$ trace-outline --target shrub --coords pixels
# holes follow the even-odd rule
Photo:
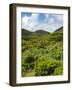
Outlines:
[[[58,60],[41,60],[37,62],[35,68],[35,75],[37,76],[41,76],[54,75],[54,73],[55,69],[61,65],[61,62]]]
[[[47,69],[48,67],[45,61],[40,61],[36,63],[35,71],[35,75],[38,76],[42,76],[47,75]]]
[[[57,67],[54,72],[54,75],[62,75],[63,73],[63,67],[61,66],[62,67]]]
[[[28,70],[30,70],[34,68],[35,60],[34,56],[32,54],[28,54],[25,58],[22,59],[22,66],[25,71]]]

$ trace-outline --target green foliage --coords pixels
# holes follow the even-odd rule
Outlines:
[[[62,75],[63,73],[63,67],[61,66],[62,67],[57,67],[54,72],[54,75]]]
[[[35,68],[34,67],[35,59],[32,54],[28,54],[25,58],[22,64],[26,70],[31,69]]]
[[[37,33],[32,33],[28,31],[21,31],[23,32],[22,37],[21,44],[22,48],[21,52],[22,50],[22,57],[21,57],[22,59],[21,64],[22,62],[21,67],[21,72],[22,76],[40,76],[55,75],[62,75],[63,73],[63,31],[61,27],[61,30],[57,30],[56,32],[50,33],[49,33],[42,31],[41,30],[36,32]]]
[[[41,76],[54,75],[58,75],[59,74],[60,75],[61,74],[60,71],[56,71],[58,70],[58,68],[62,67],[62,62],[58,60],[41,60],[37,62],[35,68],[35,75],[37,76]],[[61,70],[61,72],[62,72],[62,71]],[[58,73],[57,74],[57,72],[58,72]]]

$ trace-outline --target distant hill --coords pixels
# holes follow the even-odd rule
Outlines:
[[[63,27],[61,27],[59,28],[54,32],[62,32],[63,31]]]
[[[22,29],[22,36],[26,36],[35,35],[42,35],[49,34],[49,32],[42,30],[38,30],[34,32],[28,31],[30,30]]]
[[[21,32],[22,36],[32,35],[31,34],[33,33],[25,29],[22,29],[22,34]]]
[[[45,34],[49,34],[49,32],[42,30],[39,30],[35,31],[35,33],[41,35]]]
[[[55,32],[51,33],[49,38],[51,38],[49,39],[57,42],[62,42],[63,40],[63,27],[59,27],[61,28],[58,28]]]
[[[28,31],[30,30],[22,29],[22,33],[21,33],[23,37],[25,36],[38,35],[43,35],[47,34],[46,35],[51,33],[43,30],[37,30],[34,32]],[[61,32],[63,32],[63,27],[61,27],[56,30],[54,30],[56,31],[52,33]]]

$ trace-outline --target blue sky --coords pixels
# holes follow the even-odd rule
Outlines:
[[[37,30],[41,30],[39,29],[44,30],[49,32],[53,32],[58,28],[62,26],[63,26],[63,15],[61,14],[57,14],[43,13],[35,13],[27,12],[23,12],[21,13],[21,17],[22,21],[21,19],[22,23],[22,26],[21,24],[22,28],[23,28],[33,32]]]

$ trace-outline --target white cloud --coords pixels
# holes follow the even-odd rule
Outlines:
[[[22,17],[22,28],[26,29],[30,31],[40,30],[39,29],[45,30],[49,32],[52,32],[58,28],[62,26],[63,22],[63,16],[61,15],[53,15],[49,16],[49,14],[45,14],[45,20],[44,21],[46,22],[39,23],[38,18],[39,18],[39,14],[32,14],[32,15],[28,17],[29,16],[24,15],[26,16]]]
[[[27,29],[31,31],[35,28],[33,27],[36,27],[37,23],[37,20],[38,14],[33,14],[29,17],[26,16],[22,17],[22,28],[23,28]]]

